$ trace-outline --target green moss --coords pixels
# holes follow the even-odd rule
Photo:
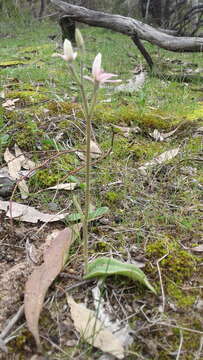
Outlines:
[[[37,126],[36,122],[35,122],[30,119],[21,119],[21,121],[17,120],[18,121],[14,121],[13,125],[9,129],[15,132],[12,135],[12,140],[13,142],[18,144],[19,147],[25,150],[33,150],[33,147],[35,147],[36,143],[41,136],[43,136],[43,130],[39,129]]]
[[[193,110],[191,113],[187,114],[186,113],[186,118],[189,120],[193,120],[202,119],[203,121],[203,105],[199,105],[199,107],[198,108]]]
[[[167,292],[169,296],[173,298],[173,300],[175,299],[177,306],[183,308],[192,306],[195,302],[196,300],[196,296],[194,295],[189,295],[179,287],[173,282],[172,282],[167,285]]]
[[[122,137],[117,137],[114,142],[113,149],[113,157],[116,159],[121,159],[126,158],[126,157],[129,152],[129,144],[127,139]]]
[[[187,251],[183,250],[176,241],[169,239],[165,238],[155,241],[154,243],[148,244],[146,248],[146,252],[150,260],[157,260],[169,252],[169,253],[161,262],[162,273],[171,278],[169,279],[174,281],[178,284],[180,284],[185,280],[189,279],[192,274],[196,271],[196,267],[198,259]]]
[[[49,169],[38,170],[35,175],[31,178],[30,183],[30,185],[37,185],[38,188],[42,188],[56,185],[56,184],[64,175],[64,173],[56,171],[56,169],[53,169],[55,170],[49,168]]]
[[[95,112],[94,117],[94,121],[98,123],[107,123],[127,125],[139,126],[143,129],[164,129],[166,130],[171,128],[174,122],[177,122],[177,118],[176,120],[175,117],[171,118],[171,114],[163,113],[162,112],[153,110],[153,111],[143,113],[134,105],[128,105],[124,106],[124,105],[117,107],[117,109],[113,109],[111,106],[103,105],[98,105]]]
[[[71,154],[67,154],[62,156],[51,162],[48,169],[42,169],[37,171],[36,174],[31,177],[30,181],[30,185],[36,188],[42,188],[56,185],[59,182],[63,179],[66,174],[67,176],[67,171],[69,171],[73,169],[75,165],[75,156]]]
[[[23,65],[29,64],[30,61],[18,60],[9,60],[11,61],[6,61],[0,62],[0,69],[2,66],[2,68],[14,66]]]
[[[50,48],[50,44],[42,44],[44,45],[36,46],[29,46],[21,48],[21,49],[17,52],[21,54],[26,53],[36,53],[40,51],[38,50],[42,50],[45,49]]]
[[[70,103],[66,102],[61,102],[51,101],[46,107],[50,112],[51,115],[66,114],[72,114],[74,110],[80,110],[80,106],[77,104]]]
[[[140,139],[139,143],[131,145],[129,148],[129,151],[133,157],[133,158],[135,161],[140,160],[149,160],[157,156],[164,151],[164,146],[167,150],[167,144],[164,145],[158,142],[150,142],[150,143],[142,139]]]
[[[112,191],[110,191],[105,194],[106,199],[110,202],[114,202],[113,203],[117,201],[118,199],[119,201],[120,195],[121,194],[117,194],[119,193]]]
[[[14,91],[10,91],[7,95],[8,98],[13,99],[19,98],[19,103],[23,105],[32,104],[37,103],[44,100],[47,100],[47,96],[45,94],[41,93],[31,90],[22,91],[20,90],[12,90]]]
[[[110,247],[108,243],[104,241],[99,241],[95,243],[94,248],[94,252],[105,252],[109,251]]]
[[[201,151],[202,147],[202,137],[200,136],[198,136],[194,138],[191,138],[186,146],[185,150],[190,153],[190,157],[192,154],[192,153],[196,153],[197,151]]]

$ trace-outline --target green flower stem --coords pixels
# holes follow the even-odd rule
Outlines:
[[[82,74],[83,72],[81,68],[81,80],[78,76],[73,65],[71,64],[69,64],[69,66],[71,73],[73,77],[76,81],[80,88],[80,90],[82,97],[82,101],[84,106],[83,109],[85,117],[85,120],[87,120],[88,115],[89,111],[88,107],[88,103],[85,92],[83,84]],[[82,63],[81,66],[82,68]]]
[[[90,147],[91,137],[91,120],[93,113],[94,107],[96,103],[97,93],[97,91],[99,87],[97,83],[94,84],[93,96],[91,105],[89,109],[86,125],[86,175],[85,182],[86,186],[85,191],[85,208],[83,226],[83,230],[84,252],[84,267],[85,273],[87,273],[88,253],[88,218],[89,214],[90,198],[90,183],[91,161],[91,151]]]
[[[83,236],[84,258],[84,272],[87,273],[88,255],[88,222],[90,202],[90,183],[91,161],[91,151],[90,147],[91,141],[91,133],[92,129],[91,122],[94,110],[96,104],[97,94],[99,87],[99,83],[95,81],[93,92],[91,104],[89,106],[85,92],[83,84],[83,74],[82,63],[81,66],[81,80],[78,76],[73,65],[69,64],[70,71],[73,77],[76,81],[80,88],[82,98],[84,115],[85,115],[86,125],[86,160],[85,183],[86,184],[85,191],[85,206],[83,220]]]

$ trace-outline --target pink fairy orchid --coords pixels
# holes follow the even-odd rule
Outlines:
[[[89,80],[100,85],[101,84],[107,82],[119,82],[122,80],[113,80],[109,78],[114,77],[115,77],[118,75],[110,73],[105,73],[103,69],[101,67],[101,63],[102,57],[101,53],[98,53],[93,62],[92,69],[92,77],[86,76],[84,78]]]
[[[69,40],[65,39],[63,46],[64,50],[64,54],[60,54],[56,53],[52,55],[55,56],[57,56],[62,58],[64,60],[68,62],[71,62],[75,60],[77,56],[77,52],[74,52],[73,49],[71,42]]]

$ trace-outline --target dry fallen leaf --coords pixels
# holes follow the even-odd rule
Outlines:
[[[156,166],[154,165],[159,165],[168,161],[172,159],[178,154],[180,149],[179,148],[175,148],[175,149],[170,150],[163,153],[157,157],[148,162],[147,162],[143,165],[138,168],[139,171],[144,175],[146,175],[146,169],[149,167]]]
[[[21,159],[19,155],[19,157],[15,157],[9,150],[8,148],[7,148],[4,154],[4,160],[6,161],[9,171],[10,176],[15,180],[17,180],[21,178],[20,169],[21,171]],[[20,180],[22,181],[19,181],[18,185],[21,195],[22,199],[26,199],[28,196],[29,192],[28,188],[24,179]]]
[[[156,129],[151,133],[149,133],[150,136],[157,141],[163,141],[174,134],[178,129],[180,127],[177,127],[177,128],[167,133],[161,133]]]
[[[7,164],[9,171],[10,176],[14,179],[18,179],[19,177],[19,172],[21,169],[21,162],[20,158],[16,158],[10,151],[8,148],[7,148],[4,154],[4,159]]]
[[[21,167],[27,170],[31,170],[35,168],[36,166],[36,164],[31,160],[24,155],[22,151],[18,146],[17,144],[14,145],[15,153],[16,158],[20,158],[21,163]]]
[[[15,104],[18,100],[19,102],[19,98],[15,98],[17,99],[9,99],[5,101],[2,105],[2,107],[6,108],[7,110],[11,111],[15,109]]]
[[[190,249],[193,251],[196,252],[203,252],[203,244],[200,245]]]
[[[66,183],[62,184],[58,184],[55,186],[49,187],[43,190],[53,190],[51,189],[55,190],[53,189],[58,190],[70,190],[68,191],[74,190],[77,185],[77,183]]]
[[[98,348],[104,352],[110,353],[118,359],[124,359],[124,348],[121,344],[116,335],[113,335],[111,331],[106,328],[102,322],[97,318],[97,313],[93,311],[88,309],[83,305],[76,303],[72,297],[67,296],[67,301],[70,307],[71,315],[76,329],[80,334],[89,344],[94,346]]]
[[[99,286],[102,282],[102,280],[100,280],[97,285],[97,286],[92,289],[92,292],[95,310],[96,310],[97,316],[102,323],[114,334],[116,335],[116,337],[120,342],[120,344],[126,348],[127,347],[133,343],[133,339],[130,333],[132,330],[126,321],[124,325],[119,319],[115,319],[115,317],[112,317],[113,310],[109,301],[104,299],[102,296]]]
[[[35,339],[38,348],[40,348],[40,340],[39,333],[38,324],[40,313],[42,309],[45,296],[48,289],[51,284],[63,268],[71,245],[74,241],[78,235],[81,228],[81,224],[78,224],[71,228],[65,228],[64,230],[60,231],[56,238],[52,240],[49,247],[45,247],[44,252],[44,262],[41,266],[36,267],[26,282],[25,291],[24,303],[25,309],[25,315],[27,323],[29,329],[32,333]]]
[[[15,156],[11,153],[9,149],[7,148],[4,154],[4,160],[6,161],[9,171],[10,176],[15,180],[19,180],[22,176],[21,172],[21,168],[23,168],[29,170],[34,169],[35,165],[35,163],[30,160],[31,159],[26,158],[21,150],[16,143],[14,146],[15,152]],[[18,187],[20,191],[22,199],[26,199],[28,197],[29,191],[25,180],[21,179],[18,183]]]
[[[96,159],[100,157],[102,153],[101,149],[99,147],[96,142],[95,142],[91,140],[90,145],[91,158],[94,159]],[[85,160],[86,159],[85,152],[83,152],[77,151],[76,153],[81,160]]]
[[[1,201],[0,199],[0,210],[6,211],[6,216],[11,217],[14,219],[17,218],[18,220],[33,223],[37,223],[38,221],[47,222],[52,222],[61,220],[65,218],[68,214],[69,213],[57,214],[51,214],[43,213],[39,211],[33,207],[26,205],[21,204],[14,202],[10,203],[9,201]]]
[[[134,76],[133,77],[131,80],[130,78],[126,84],[122,84],[118,86],[115,87],[114,91],[119,92],[126,92],[130,93],[135,91],[139,91],[143,86],[145,82],[146,74],[146,73],[141,71],[140,73]]]

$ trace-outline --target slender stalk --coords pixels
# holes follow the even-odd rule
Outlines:
[[[93,92],[93,96],[91,105],[88,112],[88,116],[86,120],[86,176],[85,181],[86,185],[85,192],[85,208],[84,215],[83,230],[84,252],[84,269],[85,273],[87,272],[88,254],[88,240],[89,236],[88,231],[88,218],[89,214],[90,198],[90,184],[91,162],[91,147],[90,149],[91,141],[91,121],[95,104],[96,104],[97,92],[99,85],[95,83]]]
[[[84,259],[84,272],[87,273],[88,255],[88,221],[90,202],[90,184],[91,162],[91,151],[90,147],[91,143],[91,132],[92,128],[91,125],[91,121],[97,97],[97,92],[99,88],[99,83],[96,82],[94,85],[92,100],[90,106],[88,103],[83,84],[83,74],[82,63],[81,66],[81,80],[78,76],[73,65],[69,64],[70,71],[73,77],[76,81],[80,88],[82,98],[84,115],[85,115],[86,125],[86,160],[85,183],[86,184],[85,191],[85,205],[83,221],[83,237]]]

